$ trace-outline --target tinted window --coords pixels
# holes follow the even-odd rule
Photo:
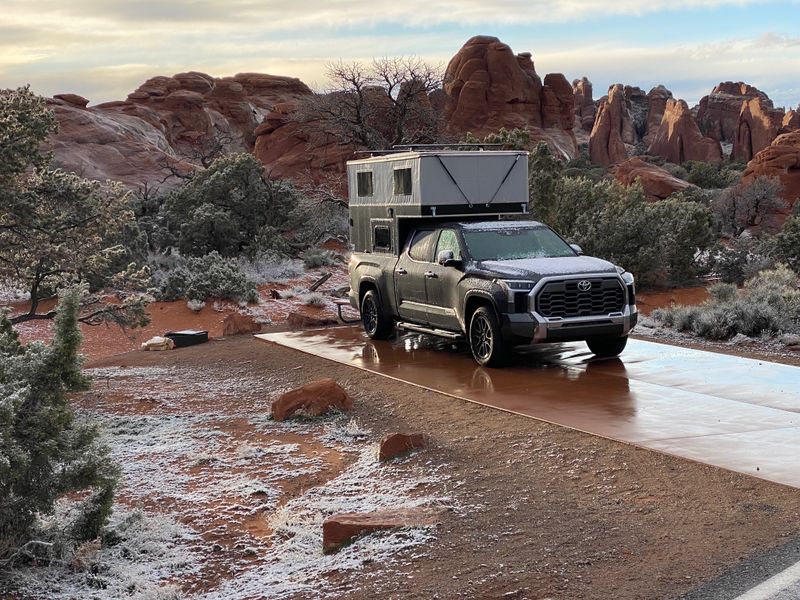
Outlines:
[[[415,235],[409,250],[409,255],[413,260],[429,262],[431,261],[432,249],[432,244],[435,239],[434,231],[429,230],[427,231],[418,231]]]
[[[371,171],[367,171],[363,172],[357,172],[357,195],[360,197],[364,197],[373,196],[373,175]]]
[[[506,260],[534,258],[575,256],[575,252],[560,238],[552,230],[542,227],[537,228],[512,228],[463,230],[463,236],[470,254],[475,260]]]
[[[373,248],[376,250],[391,250],[391,236],[390,229],[386,226],[376,226],[373,230]]]
[[[412,185],[411,168],[406,168],[404,169],[394,169],[394,182],[393,191],[394,195],[412,195]]]
[[[460,261],[461,257],[460,247],[455,230],[446,229],[441,231],[435,254],[437,260],[440,253],[448,250],[452,251],[455,259]]]

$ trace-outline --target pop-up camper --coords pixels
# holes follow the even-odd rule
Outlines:
[[[351,240],[357,253],[375,251],[375,228],[379,226],[377,247],[385,251],[387,242],[395,253],[399,253],[411,221],[421,218],[480,219],[496,219],[503,215],[519,215],[527,212],[528,198],[528,167],[527,152],[494,150],[449,150],[437,147],[412,147],[408,150],[383,153],[347,163],[350,215]],[[382,235],[388,226],[392,238],[387,240]]]

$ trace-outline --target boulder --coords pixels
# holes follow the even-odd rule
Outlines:
[[[791,213],[792,208],[800,199],[800,130],[796,130],[776,137],[769,146],[757,154],[748,164],[743,174],[742,181],[746,183],[760,176],[778,177],[783,187],[782,196],[787,203],[786,207],[777,211],[766,219],[769,228],[773,230],[779,229]]]
[[[628,155],[626,145],[635,143],[636,137],[632,116],[626,102],[624,89],[622,84],[615,84],[609,88],[608,96],[601,99],[596,119],[590,136],[589,149],[590,158],[594,163],[607,166],[620,162],[626,159]]]
[[[282,421],[292,416],[295,412],[302,410],[313,416],[319,416],[333,409],[344,411],[352,410],[353,402],[347,392],[332,379],[321,379],[289,391],[285,393],[272,403],[271,411],[273,420]]]
[[[775,139],[782,127],[784,116],[783,110],[772,108],[772,102],[761,97],[755,97],[745,101],[742,105],[737,125],[737,133],[733,143],[732,157],[736,160],[749,161],[759,152],[768,146]]]
[[[363,535],[377,531],[408,527],[430,527],[440,523],[442,514],[440,510],[421,508],[400,508],[382,510],[364,513],[342,513],[331,516],[323,521],[323,553],[333,553]]]
[[[254,318],[248,315],[244,315],[237,313],[233,313],[226,316],[223,321],[223,336],[232,336],[257,332],[261,330],[261,325],[256,322]]]
[[[665,170],[638,157],[632,157],[612,167],[611,172],[614,177],[624,185],[629,186],[638,180],[643,187],[648,200],[655,201],[664,199],[677,192],[693,186],[687,182],[672,175]]]
[[[54,99],[61,100],[70,105],[80,108],[86,108],[89,102],[89,100],[81,96],[76,94],[67,93],[65,94],[58,94],[54,95]]]
[[[678,164],[691,160],[710,162],[720,162],[722,158],[722,153],[719,141],[703,136],[685,101],[668,99],[666,103],[665,111],[660,125],[649,147],[648,152],[662,157],[671,162]]]
[[[759,98],[771,107],[772,103],[766,95],[755,87],[742,82],[729,82],[722,82],[713,88],[710,94],[702,98],[697,109],[697,122],[702,134],[722,142],[733,143],[738,135],[738,126],[742,105],[753,98]]]
[[[420,433],[407,434],[401,433],[393,433],[384,437],[381,441],[379,449],[379,460],[382,461],[388,460],[408,453],[415,449],[420,449],[426,446],[424,435]]]
[[[443,116],[443,130],[453,136],[461,136],[469,132],[481,138],[502,128],[511,129],[518,128],[532,130],[534,139],[545,139],[559,153],[572,157],[577,153],[577,145],[572,131],[574,124],[574,100],[571,86],[562,74],[551,74],[544,83],[536,72],[530,53],[514,54],[509,46],[491,36],[477,36],[469,39],[448,64],[444,77],[444,91],[446,95]]]

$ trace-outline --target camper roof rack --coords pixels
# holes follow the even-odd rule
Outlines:
[[[374,156],[379,156],[404,152],[423,151],[446,150],[471,150],[502,149],[503,143],[472,143],[454,142],[452,143],[430,144],[403,144],[393,145],[391,149],[375,150],[359,150],[354,153],[359,154],[368,154]]]

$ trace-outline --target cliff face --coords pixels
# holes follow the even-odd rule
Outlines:
[[[783,186],[782,196],[787,205],[765,219],[765,226],[773,230],[778,230],[792,211],[793,206],[800,201],[800,129],[777,136],[766,149],[762,149],[748,164],[743,176],[743,182],[748,182],[760,176],[777,177]]]
[[[501,129],[523,128],[530,130],[533,138],[546,140],[559,155],[571,158],[577,154],[577,144],[573,133],[574,121],[574,98],[572,87],[562,74],[548,74],[543,81],[536,72],[530,53],[514,54],[508,46],[496,38],[487,36],[477,36],[469,39],[448,64],[444,78],[445,104],[442,127],[445,132],[456,137],[469,132],[480,137]]]
[[[255,129],[276,104],[311,93],[310,89],[298,79],[286,77],[247,73],[225,78],[214,78],[202,73],[190,72],[168,77],[154,77],[144,83],[125,100],[88,107],[88,100],[73,94],[58,95],[48,101],[59,122],[60,131],[47,142],[47,149],[52,151],[56,165],[94,179],[114,179],[134,188],[147,185],[165,190],[180,183],[178,178],[168,178],[172,169],[186,174],[199,168],[219,151],[252,151],[255,141]]]
[[[678,164],[691,160],[711,162],[719,162],[723,159],[720,144],[717,140],[703,136],[685,101],[671,99],[667,101],[661,123],[648,150],[652,154],[661,156],[671,162]]]

